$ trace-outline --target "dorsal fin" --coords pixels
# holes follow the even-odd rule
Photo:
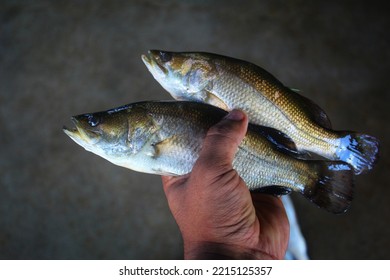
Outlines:
[[[309,118],[310,117],[318,124],[323,127],[327,129],[332,129],[331,121],[323,109],[321,108],[311,100],[306,97],[305,97],[298,92],[300,92],[299,90],[290,88],[290,89],[294,94],[294,96],[297,100],[306,110],[309,114]]]
[[[290,88],[290,90],[294,91],[294,92],[298,93],[301,91],[298,89],[294,88]]]

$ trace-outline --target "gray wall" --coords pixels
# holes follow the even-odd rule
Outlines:
[[[0,259],[173,259],[182,257],[182,241],[176,225],[169,212],[159,177],[134,172],[113,165],[76,145],[61,130],[63,124],[69,124],[69,117],[76,114],[102,110],[141,100],[171,99],[154,80],[142,63],[140,55],[150,49],[210,51],[249,60],[267,69],[287,85],[299,89],[328,113],[335,129],[362,131],[381,139],[381,159],[373,172],[356,178],[355,198],[351,210],[344,215],[335,216],[317,208],[299,196],[294,197],[302,230],[307,239],[311,259],[390,259],[389,245],[390,227],[388,221],[390,215],[388,178],[389,174],[389,117],[389,19],[384,7],[352,1],[75,1],[2,1],[0,6]]]

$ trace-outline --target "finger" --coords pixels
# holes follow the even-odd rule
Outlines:
[[[282,201],[280,197],[274,196],[269,194],[259,193],[251,193],[253,203],[256,209],[259,209],[263,211],[267,211],[271,212],[276,213],[276,212],[285,213],[284,206]]]
[[[280,229],[282,235],[289,231],[289,224],[286,212],[281,198],[277,197],[267,194],[255,193],[251,193],[253,204],[256,210],[257,216],[259,220],[261,225],[268,225],[268,229],[276,228]],[[263,230],[263,234],[265,234],[264,229]]]
[[[217,166],[225,166],[230,168],[238,147],[246,133],[248,124],[248,118],[241,110],[233,110],[217,124],[210,128],[204,140],[197,164],[201,165],[206,168],[213,168]]]
[[[163,187],[164,192],[169,202],[171,194],[173,189],[174,189],[174,177],[172,176],[161,176]]]
[[[162,179],[163,189],[166,195],[169,196],[170,193],[177,188],[184,185],[185,183],[188,179],[189,175],[187,173],[186,175],[180,176],[161,176]],[[168,193],[169,191],[169,195]]]
[[[284,256],[288,246],[290,227],[287,215],[283,204],[281,198],[270,195],[269,194],[253,193],[252,196],[254,206],[256,210],[256,214],[259,220],[261,236],[260,235],[262,251],[274,256],[278,259],[282,259]]]
[[[163,188],[166,193],[166,190],[170,185],[173,177],[171,176],[161,176],[163,187]]]

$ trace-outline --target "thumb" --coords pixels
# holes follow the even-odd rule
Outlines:
[[[239,145],[246,134],[248,123],[248,119],[245,113],[239,110],[233,110],[218,123],[210,128],[204,140],[200,154],[197,162],[205,168],[214,170],[223,167],[223,170],[219,170],[222,172],[232,169],[232,162]]]

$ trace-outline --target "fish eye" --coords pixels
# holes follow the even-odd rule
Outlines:
[[[172,59],[172,54],[168,52],[164,52],[160,51],[159,54],[160,58],[163,63],[168,62]]]
[[[100,122],[100,118],[96,116],[91,114],[92,115],[88,115],[88,124],[92,127],[97,127],[95,126],[99,125]]]

